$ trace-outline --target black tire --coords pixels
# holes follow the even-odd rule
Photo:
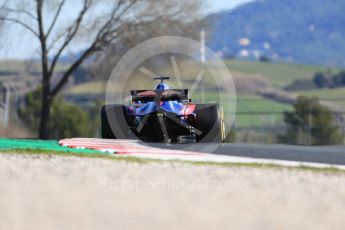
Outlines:
[[[197,104],[196,113],[196,122],[195,127],[203,133],[197,136],[197,142],[205,142],[209,143],[211,142],[216,143],[220,143],[224,141],[224,123],[223,118],[222,111],[221,107],[217,104]]]
[[[127,118],[127,110],[126,106],[113,104],[114,105],[104,105],[101,110],[101,137],[105,139],[125,139],[129,138],[129,128]]]

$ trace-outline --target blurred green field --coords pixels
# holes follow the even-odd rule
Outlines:
[[[249,95],[240,95],[237,99],[237,107],[236,126],[237,128],[254,127],[268,126],[272,126],[283,123],[283,112],[292,110],[292,106],[287,104],[279,103],[257,96]],[[256,114],[258,113],[268,113],[266,114]]]
[[[12,60],[8,59],[10,60],[0,60],[0,71],[5,72],[21,73],[25,73],[29,71],[35,71],[39,72],[41,69],[41,63],[38,61],[33,61],[27,60],[29,61],[17,60]],[[56,71],[58,72],[63,71],[67,68],[65,64],[58,63],[56,66]]]
[[[302,91],[297,93],[300,95],[302,95],[310,97],[317,97],[322,100],[331,102],[337,105],[343,109],[344,112],[345,110],[345,88],[335,88],[331,89],[322,89],[307,91]]]
[[[269,81],[274,87],[281,88],[290,84],[294,81],[297,80],[311,79],[316,72],[325,71],[329,68],[321,66],[306,65],[283,63],[270,63],[254,61],[234,60],[227,60],[225,62],[228,67],[230,71],[240,72],[249,74],[260,75]],[[332,70],[337,71],[336,68]]]
[[[233,60],[226,60],[225,63],[228,67],[230,71],[238,72],[246,74],[259,75],[266,79],[271,83],[273,87],[282,88],[290,84],[296,80],[311,79],[316,72],[322,71],[326,71],[329,69],[327,67],[308,65],[304,65],[284,63],[268,63],[255,61]],[[68,93],[75,94],[99,94],[104,93],[104,91],[107,83],[98,81],[82,84],[68,90]],[[197,72],[193,71],[185,70],[186,71],[181,70],[182,75],[185,72],[189,76],[196,76]],[[186,64],[185,66],[190,67],[190,64]],[[332,70],[337,71],[336,68]],[[0,67],[1,69],[1,62]]]
[[[330,89],[322,89],[306,91],[301,91],[297,93],[301,95],[312,96],[316,96],[320,98],[321,99],[342,99],[345,97],[345,88],[334,88]]]
[[[82,84],[77,85],[67,90],[66,94],[74,95],[85,94],[104,94],[105,92],[106,87],[107,83],[106,81],[91,81],[93,82],[89,82]]]

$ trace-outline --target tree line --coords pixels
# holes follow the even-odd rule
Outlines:
[[[341,71],[336,73],[334,73],[330,70],[329,70],[322,72],[318,72],[314,74],[312,79],[302,80],[296,80],[292,83],[284,88],[285,90],[290,91],[295,91],[312,90],[319,89],[336,88],[345,87],[345,71]]]

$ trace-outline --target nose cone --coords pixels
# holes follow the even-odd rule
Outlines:
[[[167,90],[171,88],[166,84],[164,83],[159,83],[155,86],[155,90]]]

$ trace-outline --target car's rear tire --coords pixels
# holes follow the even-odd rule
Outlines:
[[[125,106],[121,105],[111,104],[113,105],[104,105],[101,110],[101,137],[105,139],[122,139],[129,138],[129,130],[127,118],[127,109]]]
[[[224,141],[225,125],[224,126],[223,113],[222,108],[217,104],[198,104],[196,110],[196,120],[195,127],[203,133],[197,136],[197,142],[207,142],[220,143]]]

